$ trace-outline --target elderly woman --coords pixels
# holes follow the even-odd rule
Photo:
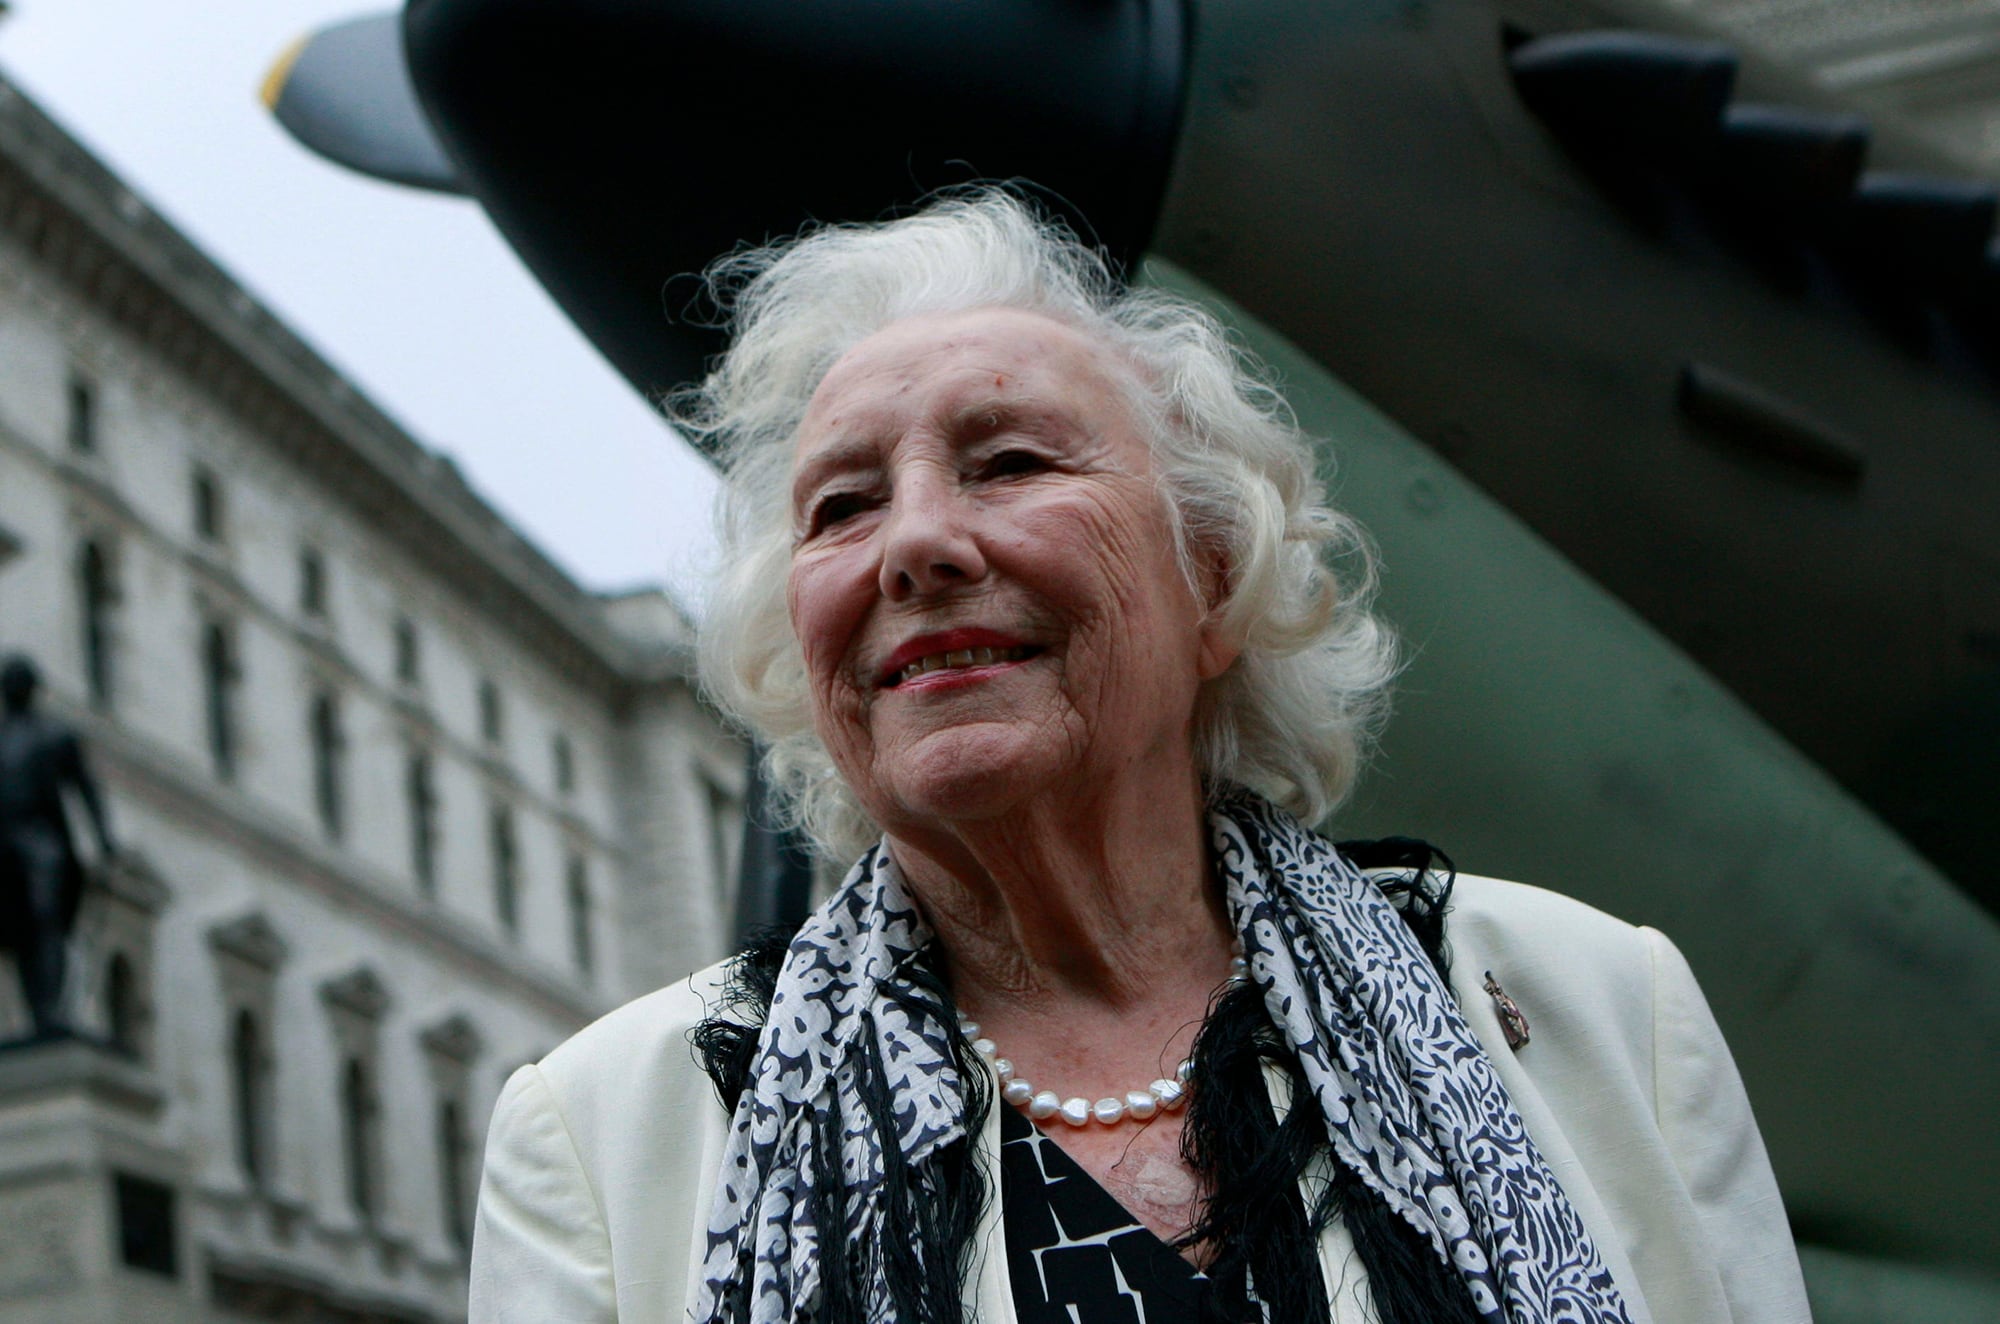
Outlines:
[[[471,1313],[476,1321],[1805,1320],[1804,1296],[1781,1204],[1737,1075],[1684,961],[1665,939],[1535,888],[1461,877],[1420,842],[1335,847],[1311,831],[1352,781],[1394,667],[1392,639],[1366,608],[1372,573],[1360,531],[1326,505],[1286,405],[1202,311],[1159,293],[1121,289],[1097,257],[1002,194],[985,192],[883,226],[830,228],[719,267],[734,346],[683,413],[726,457],[725,572],[709,606],[701,663],[713,699],[762,739],[795,821],[853,869],[799,932],[618,1010],[511,1080],[494,1117],[475,1241]]]

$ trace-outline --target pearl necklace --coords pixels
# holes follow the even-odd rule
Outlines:
[[[1001,1083],[1001,1097],[1007,1103],[1023,1110],[1036,1122],[1055,1117],[1078,1129],[1094,1121],[1109,1128],[1127,1121],[1147,1121],[1161,1112],[1177,1111],[1185,1104],[1194,1066],[1190,1058],[1182,1060],[1172,1075],[1154,1080],[1145,1088],[1128,1091],[1121,1097],[1107,1096],[1092,1103],[1079,1095],[1063,1099],[1055,1090],[1039,1089],[1015,1071],[1012,1061],[998,1055],[997,1045],[989,1038],[981,1037],[979,1024],[962,1017],[958,1026],[976,1053],[992,1068]],[[1228,984],[1239,983],[1247,977],[1247,964],[1237,942]]]

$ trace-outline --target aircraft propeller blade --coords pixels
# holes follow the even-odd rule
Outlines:
[[[262,84],[261,100],[293,138],[314,152],[342,166],[382,180],[444,193],[465,194],[457,169],[434,133],[416,98],[404,56],[401,13],[392,11],[344,21],[303,37],[278,59]]]

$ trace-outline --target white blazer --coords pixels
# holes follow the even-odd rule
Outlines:
[[[1685,961],[1668,939],[1542,889],[1468,876],[1459,879],[1446,927],[1456,998],[1620,1287],[1636,1324],[1794,1324],[1810,1320],[1803,1283],[1777,1186],[1732,1058]],[[474,1324],[665,1324],[687,1320],[728,1119],[687,1038],[718,997],[723,971],[718,966],[617,1009],[509,1080],[492,1117],[472,1257],[470,1317]],[[983,1321],[1014,1321],[995,1170],[969,1302]],[[1319,1252],[1336,1324],[1373,1322],[1366,1284],[1339,1220],[1323,1234]],[[1530,1023],[1531,1042],[1510,1050],[1482,976],[1490,970]],[[990,1168],[997,1168],[998,1103],[979,1151]]]

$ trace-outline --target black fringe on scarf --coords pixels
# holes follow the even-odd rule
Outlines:
[[[1430,1243],[1338,1160],[1320,1163],[1310,1211],[1293,1194],[1328,1148],[1323,1118],[1316,1107],[1293,1107],[1281,1123],[1271,1108],[1263,1074],[1267,1062],[1289,1074],[1293,1099],[1310,1099],[1310,1087],[1254,988],[1246,985],[1219,994],[1193,1048],[1194,1080],[1182,1141],[1184,1156],[1209,1189],[1200,1220],[1183,1242],[1214,1247],[1207,1273],[1225,1287],[1245,1280],[1278,1324],[1303,1324],[1330,1318],[1316,1248],[1316,1234],[1336,1217],[1345,1220],[1382,1324],[1478,1324],[1480,1318],[1462,1278],[1439,1260]],[[893,1145],[886,1150],[890,1226],[909,1231],[878,1246],[850,1246],[839,1257],[823,1249],[823,1292],[810,1324],[869,1324],[865,1287],[880,1266],[894,1298],[897,1322],[958,1324],[987,1183],[963,1140],[936,1155],[923,1178],[910,1173]],[[725,1108],[733,1112],[754,1063],[758,1038],[790,936],[767,932],[736,957],[725,993],[726,1011],[698,1025],[690,1038]],[[1376,881],[1405,919],[1444,980],[1450,978],[1443,923],[1456,873],[1445,853],[1417,839],[1340,842],[1340,854],[1365,870],[1399,870]],[[837,1167],[842,1117],[817,1118],[812,1213],[819,1228],[844,1227],[844,1194]],[[966,1084],[966,1134],[979,1135],[994,1099],[987,1074],[960,1036],[953,1035],[954,1062]],[[956,1006],[937,971],[924,962],[912,969],[911,1008],[955,1026]],[[878,1132],[894,1131],[880,1061],[867,1061],[861,1091]],[[746,1282],[722,1306],[721,1321],[748,1320]]]
[[[959,1140],[938,1151],[922,1171],[912,1171],[897,1145],[884,1145],[887,1224],[895,1232],[873,1243],[821,1249],[821,1295],[810,1324],[877,1324],[869,1312],[868,1285],[879,1275],[888,1283],[897,1324],[961,1324],[965,1289],[975,1252],[974,1234],[988,1195],[984,1171],[969,1158],[969,1140]],[[733,1112],[754,1067],[759,1029],[766,1017],[791,935],[767,930],[736,956],[724,992],[724,1011],[697,1025],[689,1037],[726,1110]],[[807,1199],[815,1227],[843,1229],[847,1222],[846,1188],[840,1172],[840,1142],[847,1120],[835,1109],[814,1118],[814,1178]],[[948,987],[922,953],[904,971],[910,987],[890,994],[912,1019],[927,1018],[954,1029],[959,1021]],[[956,1070],[964,1083],[965,1134],[980,1135],[993,1099],[989,1071],[955,1031],[947,1036]],[[895,1132],[894,1107],[874,1035],[861,1037],[867,1049],[856,1085],[878,1136]],[[740,1274],[717,1314],[722,1321],[749,1320],[748,1274]]]
[[[1215,1247],[1207,1272],[1221,1284],[1237,1284],[1245,1278],[1271,1319],[1289,1324],[1330,1319],[1315,1238],[1336,1216],[1344,1219],[1367,1279],[1380,1324],[1477,1324],[1480,1318],[1462,1278],[1442,1263],[1427,1239],[1395,1212],[1347,1166],[1335,1160],[1315,1163],[1329,1150],[1324,1120],[1297,1059],[1269,1017],[1259,991],[1246,983],[1219,994],[1193,1047],[1194,1079],[1182,1141],[1183,1156],[1209,1187],[1201,1219],[1180,1244]],[[1400,870],[1374,880],[1403,917],[1444,981],[1450,980],[1443,921],[1456,875],[1448,856],[1420,840],[1393,838],[1338,843],[1340,853],[1362,870]],[[1267,1063],[1286,1073],[1294,1105],[1280,1123],[1273,1111],[1264,1075]],[[1311,1186],[1311,1210],[1289,1195]]]

